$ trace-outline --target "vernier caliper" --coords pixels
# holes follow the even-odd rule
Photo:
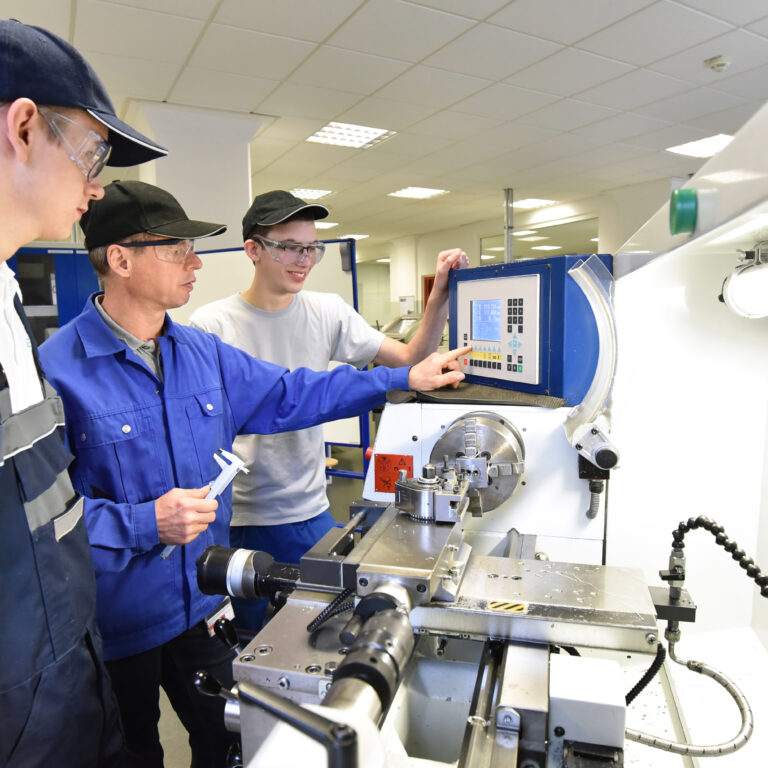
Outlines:
[[[213,455],[214,460],[221,467],[221,471],[215,480],[210,483],[210,489],[204,499],[212,499],[222,494],[229,484],[231,483],[238,472],[242,472],[248,475],[249,470],[245,466],[243,460],[233,454],[222,449],[218,449]],[[161,554],[161,559],[167,559],[175,549],[177,545],[173,544],[165,547]]]

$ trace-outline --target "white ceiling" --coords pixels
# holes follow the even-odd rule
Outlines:
[[[121,112],[131,98],[268,115],[276,118],[254,138],[251,154],[255,193],[274,188],[314,187],[335,190],[325,201],[341,226],[326,234],[369,233],[373,243],[487,219],[502,215],[503,188],[513,187],[516,197],[543,197],[569,202],[620,186],[695,172],[702,162],[664,152],[665,147],[717,133],[734,133],[768,97],[768,2],[757,0],[1,0],[2,15],[50,28],[76,45],[100,73]],[[357,150],[305,143],[305,139],[330,119],[396,130],[398,134],[370,150]],[[410,201],[385,196],[407,185],[449,189],[451,193],[431,201]],[[732,58],[731,66],[720,74],[702,63],[717,54]]]

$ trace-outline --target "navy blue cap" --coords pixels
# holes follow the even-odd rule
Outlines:
[[[40,105],[73,107],[83,109],[109,129],[108,140],[113,148],[107,165],[114,166],[131,166],[167,155],[167,150],[149,139],[119,119],[104,86],[92,68],[81,54],[65,40],[47,30],[12,20],[0,20],[0,102],[10,102],[20,98],[28,98]]]

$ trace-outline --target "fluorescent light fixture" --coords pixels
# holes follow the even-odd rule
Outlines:
[[[492,251],[495,252],[501,252],[505,250],[506,249],[502,246],[498,246],[500,247],[488,247],[486,250],[490,252]]]
[[[712,173],[701,177],[702,182],[704,180],[719,184],[727,184],[738,183],[748,181],[752,181],[764,178],[765,174],[750,171],[741,169],[743,170],[725,171]]]
[[[388,258],[380,258],[375,260],[378,263],[390,263],[392,259]]]
[[[319,143],[354,148],[367,149],[394,135],[396,132],[385,129],[335,122],[331,122],[305,140],[309,142]]]
[[[347,234],[343,235],[339,235],[339,239],[350,239],[359,240],[364,239],[370,236],[367,234]]]
[[[558,201],[544,199],[528,198],[513,203],[513,208],[530,209],[535,209],[555,204]]]
[[[490,260],[496,258],[496,256],[492,254],[481,254],[481,259],[484,260]]]
[[[523,236],[536,234],[537,230],[521,230],[517,231],[513,231],[513,236],[517,237],[521,237]]]
[[[526,242],[535,242],[545,240],[550,238],[543,236],[532,236],[530,237],[525,237],[521,238],[521,241]]]
[[[403,198],[418,199],[426,199],[448,194],[449,190],[418,187],[408,187],[388,194],[388,196]]]
[[[338,222],[320,221],[315,221],[315,225],[317,229],[329,229],[338,226]]]
[[[299,198],[305,200],[317,200],[332,194],[332,190],[310,189],[298,188],[296,189],[291,189],[290,193]]]
[[[717,153],[732,141],[733,136],[722,134],[717,135],[675,146],[666,148],[666,151],[677,154],[699,158],[706,158],[711,157]]]
[[[599,238],[595,237],[590,239],[590,242],[599,242]]]
[[[543,245],[541,246],[533,246],[530,250],[536,250],[545,251],[558,250],[562,248],[561,246],[551,245]]]

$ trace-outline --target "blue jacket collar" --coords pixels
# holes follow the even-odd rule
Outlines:
[[[100,316],[94,305],[95,297],[103,295],[103,292],[96,292],[87,299],[84,309],[74,320],[75,327],[83,345],[85,353],[89,357],[112,355],[127,349],[123,341],[117,338]],[[180,333],[182,327],[172,321],[166,312],[164,325],[165,331],[163,335],[178,341],[184,342],[183,333]]]

